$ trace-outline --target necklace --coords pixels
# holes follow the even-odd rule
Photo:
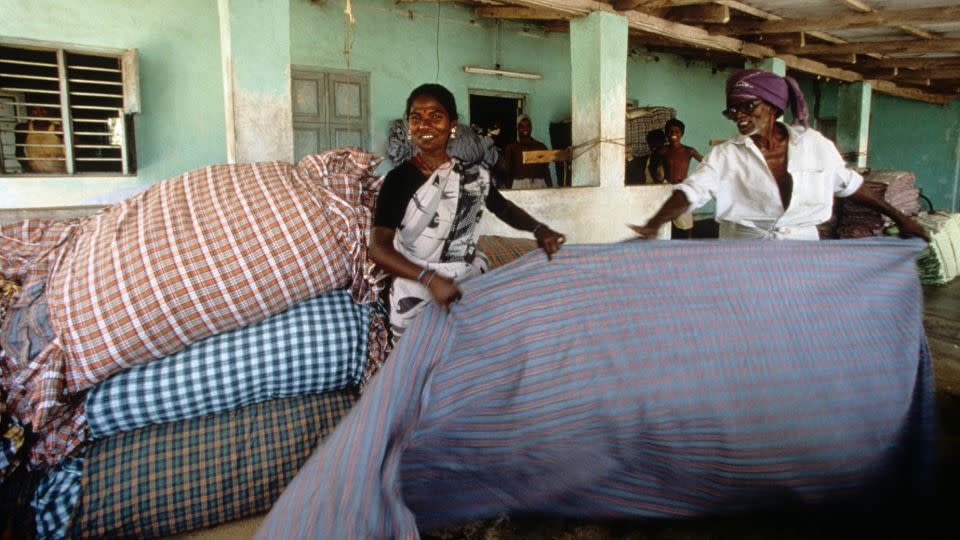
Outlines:
[[[437,169],[441,165],[446,162],[448,158],[442,161],[436,165],[432,165],[428,164],[421,154],[417,153],[413,159],[414,163],[417,167],[423,171],[427,171],[431,173]]]

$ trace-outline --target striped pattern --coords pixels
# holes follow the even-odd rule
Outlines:
[[[258,538],[417,538],[419,528],[429,530],[507,511],[530,511],[605,518],[698,516],[742,511],[791,502],[815,503],[892,492],[908,496],[924,486],[932,467],[932,373],[923,346],[921,292],[913,264],[923,243],[881,239],[841,242],[635,242],[605,246],[566,246],[549,264],[541,251],[463,285],[464,297],[449,313],[432,306],[412,325],[357,406],[294,479],[262,525]]]
[[[30,410],[26,419],[41,436],[60,433],[66,424],[81,425],[77,393],[124,369],[170,355],[203,338],[252,324],[323,292],[348,286],[357,301],[369,301],[375,292],[364,274],[370,209],[362,204],[373,200],[368,190],[378,185],[373,171],[380,159],[357,150],[335,150],[314,157],[311,162],[322,164],[302,170],[284,162],[208,166],[156,184],[142,193],[84,219],[68,223],[26,222],[0,230],[1,275],[18,281],[20,276],[46,280],[51,322],[56,338],[31,359],[18,358],[9,384],[24,394]],[[48,449],[66,448],[75,443],[56,434]],[[63,456],[47,454],[48,465]]]
[[[247,406],[237,410],[186,421],[157,425],[99,440],[90,445],[83,471],[81,498],[73,517],[72,536],[79,538],[148,538],[163,537],[215,525],[265,512],[318,444],[325,439],[354,403],[356,396],[350,389],[286,398]]]
[[[250,326],[207,338],[163,359],[119,373],[90,389],[85,400],[85,409],[91,438],[96,439],[148,425],[194,418],[276,398],[328,391],[359,384],[367,358],[370,306],[354,303],[346,290],[337,290],[300,303],[288,310]]]

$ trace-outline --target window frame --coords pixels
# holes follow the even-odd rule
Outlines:
[[[17,49],[31,49],[55,54],[57,62],[58,92],[64,151],[66,158],[65,171],[56,173],[10,172],[6,170],[6,158],[0,155],[0,178],[35,178],[50,177],[91,178],[136,177],[136,147],[133,126],[133,116],[141,111],[138,50],[134,48],[125,49],[100,47],[41,40],[0,37],[0,46]],[[69,78],[67,72],[66,54],[106,57],[117,60],[120,69],[122,98],[121,121],[117,123],[117,131],[121,134],[119,171],[104,171],[76,172],[75,167],[75,151],[73,147],[74,131],[73,127],[74,117],[71,111]],[[16,95],[14,91],[0,90],[3,95]],[[23,102],[17,102],[14,107],[25,107],[25,97]]]

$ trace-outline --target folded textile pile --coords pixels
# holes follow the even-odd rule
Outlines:
[[[915,216],[920,210],[919,196],[921,192],[915,186],[915,175],[908,171],[882,170],[872,170],[864,175],[864,189],[879,199],[884,200],[906,215]],[[891,224],[888,218],[876,211],[847,198],[841,199],[842,203],[837,212],[839,219],[833,236],[824,236],[824,232],[821,228],[821,238],[857,238],[877,236],[883,236],[885,227]]]
[[[745,512],[787,503],[872,502],[878,497],[926,495],[933,471],[934,436],[932,371],[922,328],[922,295],[914,264],[924,242],[882,238],[841,242],[631,242],[619,244],[566,246],[549,263],[540,251],[463,284],[463,298],[448,311],[431,304],[410,327],[351,414],[305,464],[272,509],[258,532],[258,538],[418,538],[419,532],[513,511],[603,518],[678,517]],[[682,282],[661,279],[667,272],[686,276]]]
[[[311,453],[331,432],[358,398],[353,390],[346,389],[318,394],[310,394],[256,403],[231,411],[178,422],[159,424],[84,444],[82,456],[65,460],[44,479],[31,504],[37,513],[37,539],[86,538],[150,538],[163,537],[233,521],[266,512]]]
[[[918,260],[918,266],[921,283],[928,285],[942,285],[948,283],[960,274],[960,213],[935,212],[933,213],[920,213],[916,218],[917,222],[928,230],[930,237],[930,243],[927,249],[923,252]]]
[[[356,301],[370,301],[376,293],[365,273],[367,234],[376,193],[382,179],[373,172],[380,159],[356,149],[339,149],[303,159],[297,166],[281,162],[209,166],[153,185],[146,191],[87,218],[66,222],[33,221],[3,226],[0,230],[0,274],[23,286],[0,331],[5,388],[9,391],[10,410],[40,437],[31,454],[34,465],[52,465],[83,441],[85,424],[81,392],[120,371],[167,356],[205,338],[254,324],[322,293],[347,287]]]

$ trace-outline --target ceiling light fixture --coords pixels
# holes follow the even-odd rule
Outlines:
[[[467,73],[492,75],[496,75],[516,78],[536,80],[542,79],[542,75],[535,73],[506,70],[495,68],[488,68],[469,66],[465,66],[463,70]]]

